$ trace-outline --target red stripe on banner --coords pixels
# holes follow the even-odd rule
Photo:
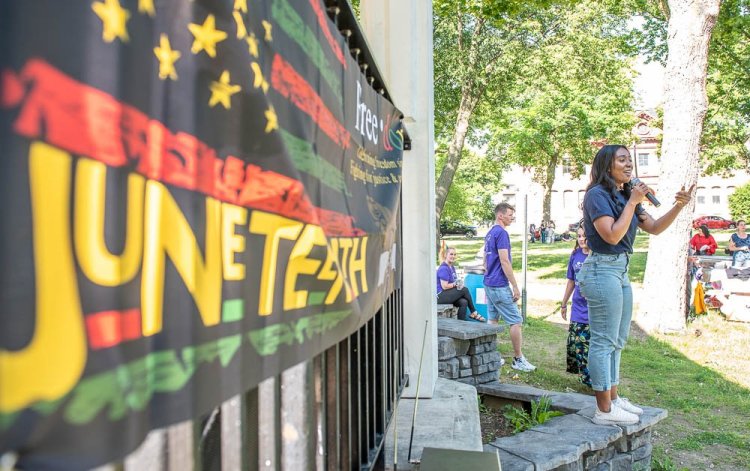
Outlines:
[[[276,54],[272,66],[272,86],[283,96],[287,98],[302,111],[311,116],[322,131],[342,148],[346,149],[350,148],[350,134],[346,129],[333,115],[320,97],[304,78],[288,63],[280,55]]]
[[[24,94],[24,89],[22,81],[13,71],[8,70],[0,71],[0,106],[7,108],[17,106],[23,98]]]
[[[260,168],[231,155],[223,159],[218,157],[215,150],[194,136],[183,132],[172,133],[165,125],[133,107],[120,102],[110,95],[73,79],[41,59],[30,59],[18,75],[6,69],[0,75],[0,108],[20,108],[13,124],[15,132],[30,139],[39,139],[73,154],[92,158],[112,167],[123,167],[135,163],[135,171],[151,179],[203,194],[228,203],[244,205],[252,209],[272,210],[283,216],[321,226],[326,234],[337,236],[359,236],[366,232],[355,227],[353,216],[314,206],[307,196],[301,183],[293,178]],[[309,85],[295,83],[294,96],[305,102],[321,123],[349,146],[349,133],[336,121],[317,96],[309,97]],[[282,182],[281,188],[266,194],[261,198],[255,197],[258,190],[251,187],[260,181]]]
[[[328,43],[337,59],[343,66],[346,70],[348,66],[341,48],[334,38],[329,27],[328,19],[321,7],[321,0],[309,0],[310,3],[316,15],[318,23]]]
[[[87,315],[85,320],[90,349],[95,350],[111,347],[125,341],[137,339],[141,337],[141,311],[137,308],[119,311],[113,310],[100,312]]]

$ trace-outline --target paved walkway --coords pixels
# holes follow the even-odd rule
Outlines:
[[[424,447],[460,450],[483,451],[476,389],[472,386],[438,377],[432,398],[426,399],[420,398],[417,404],[417,413],[415,422],[411,456],[412,460],[420,461]],[[394,469],[394,425],[397,426],[398,435],[397,444],[397,470],[414,469],[414,465],[408,462],[412,420],[415,402],[413,398],[403,398],[399,401],[396,420],[392,422],[387,432],[384,450],[386,463],[385,468],[390,470]]]

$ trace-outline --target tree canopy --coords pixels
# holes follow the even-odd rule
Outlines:
[[[749,183],[737,188],[733,194],[729,196],[729,206],[731,215],[733,219],[747,219],[750,215],[750,183]]]
[[[544,208],[547,218],[555,167],[564,158],[580,171],[593,154],[592,141],[605,140],[630,143],[629,131],[634,123],[632,112],[632,76],[628,59],[636,51],[630,44],[627,26],[628,13],[616,5],[598,2],[506,2],[503,9],[488,11],[480,6],[486,2],[437,2],[435,10],[435,130],[437,140],[448,148],[436,186],[438,213],[461,161],[464,140],[487,149],[487,155],[506,163],[518,163],[536,170],[537,179],[548,190]]]
[[[501,174],[502,170],[502,164],[498,158],[481,154],[467,148],[463,152],[462,163],[451,186],[441,217],[444,220],[467,222],[489,222],[494,220],[494,205],[491,198],[502,188]],[[441,168],[447,154],[447,148],[443,147],[436,150],[436,170]]]
[[[493,134],[491,148],[504,155],[507,160],[535,170],[535,180],[543,185],[545,192],[543,204],[543,220],[550,220],[550,202],[556,167],[564,162],[577,176],[583,171],[584,165],[590,163],[595,149],[594,143],[603,141],[623,143],[628,146],[632,140],[631,131],[635,121],[632,105],[632,73],[629,58],[636,51],[630,46],[626,15],[613,14],[604,4],[584,2],[568,8],[551,8],[538,24],[537,36],[544,39],[521,66],[524,87],[509,100],[492,124]]]

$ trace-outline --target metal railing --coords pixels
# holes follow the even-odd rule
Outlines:
[[[398,288],[375,315],[353,334],[314,358],[264,381],[257,388],[229,400],[201,419],[182,423],[165,429],[152,431],[141,446],[122,463],[103,468],[131,470],[311,470],[365,470],[382,468],[384,438],[405,381],[404,368],[402,290]]]

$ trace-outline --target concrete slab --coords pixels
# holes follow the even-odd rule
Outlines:
[[[501,463],[502,471],[534,471],[534,464],[531,462],[499,448],[495,447],[491,444],[485,444],[484,447],[485,452],[494,451],[498,453]]]
[[[586,443],[572,443],[568,441],[566,435],[551,435],[530,430],[520,434],[496,439],[491,445],[531,462],[536,470],[551,470],[577,461],[582,453],[588,449]],[[505,464],[501,458],[504,469]]]
[[[483,451],[476,389],[472,386],[438,377],[432,399],[420,398],[417,404],[417,411],[411,455],[412,460],[420,460],[424,447],[460,450]],[[408,450],[415,399],[401,399],[398,405],[397,416],[388,429],[384,451],[385,455],[386,469],[394,469],[394,432],[397,432],[397,462],[399,470],[414,469],[408,461]]]
[[[645,411],[641,414],[639,423],[631,425],[622,425],[616,426],[621,428],[625,434],[630,435],[637,433],[645,429],[653,426],[666,418],[668,414],[667,410],[647,406],[639,405]],[[596,411],[596,406],[585,408],[579,411],[578,414],[589,419],[593,417]],[[610,427],[615,427],[614,425]]]
[[[542,433],[558,436],[566,436],[567,441],[574,442],[587,451],[595,451],[603,449],[623,435],[621,427],[599,425],[593,424],[590,419],[581,416],[576,414],[570,414],[564,416],[556,417],[541,425],[534,426],[533,430]]]
[[[463,340],[494,335],[501,333],[505,328],[501,325],[463,321],[455,319],[439,318],[437,325],[439,336],[446,336]]]

